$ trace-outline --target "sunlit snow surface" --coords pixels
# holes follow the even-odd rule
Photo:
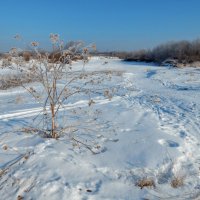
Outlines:
[[[98,86],[108,88],[117,86],[119,89],[110,100],[104,98],[100,93],[93,96],[95,104],[88,108],[88,100],[86,96],[73,97],[62,109],[69,114],[66,118],[67,124],[82,120],[87,120],[88,116],[81,112],[76,116],[71,116],[70,111],[75,109],[96,110],[102,110],[98,118],[98,124],[105,124],[96,128],[91,124],[92,131],[81,131],[79,137],[97,142],[101,147],[101,151],[94,155],[87,149],[82,146],[75,146],[65,135],[57,140],[45,138],[35,134],[22,132],[20,130],[30,124],[34,124],[33,119],[42,109],[41,105],[34,101],[28,93],[20,87],[6,90],[0,92],[0,199],[16,199],[19,195],[29,200],[63,200],[96,200],[101,199],[108,200],[167,199],[196,199],[200,198],[200,108],[200,68],[186,68],[182,69],[156,66],[152,64],[127,63],[115,58],[102,58],[95,57],[85,67],[86,72],[111,70],[116,71],[121,71],[122,75],[116,76]],[[155,181],[155,187],[140,189],[135,183],[145,178],[149,178]],[[184,181],[183,186],[176,188],[171,188],[171,182],[176,177],[181,177]],[[82,68],[82,63],[74,63],[73,68],[77,70]],[[15,101],[20,95],[21,101]],[[30,153],[27,158],[22,157]],[[33,82],[34,87],[38,85]]]

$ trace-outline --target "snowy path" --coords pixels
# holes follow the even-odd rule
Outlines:
[[[200,70],[193,68],[177,69],[143,64],[125,63],[117,59],[95,58],[89,63],[85,70],[123,70],[121,81],[114,79],[112,84],[120,85],[120,89],[110,101],[96,95],[94,109],[101,109],[102,115],[98,120],[109,122],[107,128],[103,127],[101,133],[83,133],[88,139],[92,138],[102,147],[103,151],[96,155],[81,147],[76,147],[65,137],[58,140],[45,139],[38,136],[19,132],[14,130],[24,124],[30,123],[30,119],[42,111],[41,107],[29,100],[17,105],[14,99],[18,95],[28,98],[26,93],[21,89],[16,93],[15,89],[0,92],[0,148],[0,170],[0,194],[3,199],[16,199],[18,195],[22,196],[26,199],[50,199],[54,200],[61,199],[77,200],[82,199],[94,200],[103,199],[124,199],[128,200],[151,199],[200,199],[200,180],[199,176],[200,156]],[[83,99],[75,99],[61,109],[70,111],[79,107],[87,109],[88,101]],[[155,187],[141,189],[135,184],[145,178],[149,178],[155,181]],[[171,181],[176,177],[183,178],[184,184],[176,189],[171,187]],[[27,154],[31,151],[31,155],[24,159],[22,156]],[[108,65],[101,65],[107,61]],[[79,67],[78,62],[74,67]],[[114,132],[108,131],[113,128]],[[9,166],[8,170],[2,171]],[[19,162],[15,163],[18,158]]]

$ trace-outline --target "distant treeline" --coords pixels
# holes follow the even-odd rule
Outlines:
[[[170,42],[160,45],[154,48],[149,50],[145,49],[137,51],[129,52],[105,52],[101,53],[101,54],[109,56],[116,56],[127,61],[135,61],[150,62],[163,63],[163,62],[168,60],[172,60],[178,63],[186,64],[196,62],[196,61],[200,61],[200,39],[198,39],[191,42],[188,41]]]
[[[157,64],[170,63],[176,65],[180,64],[184,65],[200,61],[200,39],[196,39],[198,40],[190,41],[168,42],[169,43],[162,44],[152,49],[144,49],[136,51],[127,52],[127,51],[122,52],[117,51],[105,52],[92,51],[90,55],[94,55],[100,56],[98,55],[113,57],[118,57],[126,61],[150,62],[159,63]],[[23,51],[25,52],[20,52],[21,56],[23,56],[27,61],[32,57],[34,58],[35,53],[33,52],[28,51],[30,52]],[[70,48],[71,51],[73,51],[72,47],[76,47],[77,42],[72,41],[68,43],[67,44],[65,48],[66,49]],[[53,52],[51,52],[49,58],[53,57],[56,62],[57,54],[58,53]],[[6,56],[6,54],[0,52],[0,58]],[[80,60],[82,56],[78,56],[73,59],[74,60]],[[41,54],[45,54],[45,51],[41,51]]]

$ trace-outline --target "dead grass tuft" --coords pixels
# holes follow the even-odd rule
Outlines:
[[[8,150],[8,146],[7,145],[3,145],[2,149],[3,147],[3,150],[7,151],[5,150]]]
[[[138,181],[136,184],[136,186],[140,187],[142,190],[144,187],[153,188],[151,187],[155,188],[155,183],[153,179],[147,178],[143,178],[143,179]]]
[[[171,181],[171,187],[176,188],[180,187],[184,185],[184,178],[180,176],[176,176],[178,177],[174,177]]]
[[[19,195],[17,196],[17,200],[23,200],[25,198],[23,196]]]
[[[31,53],[29,52],[23,52],[23,58],[26,62],[30,61],[31,55]]]

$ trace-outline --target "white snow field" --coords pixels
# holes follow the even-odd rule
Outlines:
[[[34,124],[33,120],[40,112],[42,108],[25,90],[19,87],[0,91],[0,200],[22,199],[31,200],[136,200],[148,199],[150,200],[165,199],[200,199],[200,68],[180,68],[161,67],[149,64],[131,62],[127,63],[115,58],[93,57],[85,67],[86,72],[99,71],[96,75],[101,77],[101,71],[111,70],[120,72],[114,74],[110,81],[103,82],[99,87],[110,88],[115,87],[119,88],[111,100],[105,99],[101,93],[93,96],[95,103],[88,108],[88,99],[84,96],[78,96],[71,99],[62,109],[67,112],[66,123],[83,122],[82,127],[90,117],[82,111],[97,111],[101,112],[98,116],[98,129],[93,121],[89,128],[79,132],[80,136],[85,142],[93,145],[99,144],[96,155],[83,146],[74,144],[66,134],[57,140],[43,137],[34,133],[22,131],[23,127]],[[78,69],[82,67],[82,63],[75,63],[73,67]],[[141,184],[146,181],[152,183],[147,187]],[[76,114],[72,115],[76,109]],[[38,85],[33,83],[36,88]]]

